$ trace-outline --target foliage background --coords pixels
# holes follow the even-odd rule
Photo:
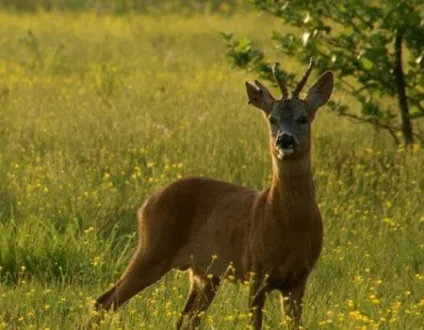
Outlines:
[[[386,130],[391,136],[394,143],[412,146],[414,142],[423,144],[422,124],[418,121],[424,117],[424,60],[424,9],[422,1],[397,0],[364,2],[347,0],[334,2],[316,0],[306,1],[280,1],[252,0],[251,2],[257,10],[267,13],[282,20],[282,27],[272,33],[270,37],[283,58],[295,58],[305,65],[312,59],[315,64],[315,71],[323,72],[331,69],[336,76],[335,87],[353,98],[354,103],[335,102],[331,99],[328,106],[337,113],[357,123],[372,125],[376,128]],[[257,72],[262,78],[274,81],[270,62],[263,51],[252,43],[247,36],[239,40],[231,33],[222,33],[227,45],[226,57],[233,66]],[[288,84],[293,84],[294,75],[282,70],[281,77]]]

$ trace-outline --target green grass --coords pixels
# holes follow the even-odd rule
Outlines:
[[[57,14],[15,15],[0,12],[0,278],[0,329],[74,329],[89,318],[92,300],[118,278],[135,248],[136,210],[152,191],[184,175],[210,176],[261,189],[269,184],[270,174],[266,127],[260,112],[247,105],[243,80],[255,78],[243,72],[230,70],[224,60],[224,44],[217,32],[232,31],[251,38],[271,49],[266,38],[280,23],[254,14],[232,16],[202,15],[99,16],[95,14]],[[313,166],[318,196],[325,224],[325,248],[307,287],[304,321],[306,329],[419,329],[423,325],[424,289],[424,234],[423,177],[424,151],[417,146],[408,152],[394,147],[389,136],[368,126],[353,124],[329,112],[324,108],[319,113],[314,124]],[[118,313],[109,315],[102,328],[172,329],[183,305],[188,286],[185,273],[173,272],[135,298]],[[240,329],[247,327],[247,290],[245,286],[225,283],[204,319],[204,329]],[[277,296],[273,294],[266,306],[265,324],[268,329],[286,328],[281,322]],[[304,72],[293,60],[279,59],[294,72]],[[334,98],[349,97],[336,92]]]
[[[188,13],[193,12],[206,12],[227,10],[231,11],[237,8],[243,7],[247,1],[243,0],[98,0],[94,1],[82,0],[62,0],[58,1],[52,0],[3,0],[0,4],[0,8],[18,12],[34,12],[42,10],[61,10],[79,12],[90,10],[101,12],[106,12],[118,14],[125,14],[131,12],[142,12],[142,13],[158,11],[176,11]]]

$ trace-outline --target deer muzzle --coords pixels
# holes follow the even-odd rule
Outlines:
[[[298,144],[294,136],[290,134],[284,133],[278,136],[275,143],[276,143],[276,148],[278,152],[278,158],[282,159],[285,156],[291,155],[295,150]]]

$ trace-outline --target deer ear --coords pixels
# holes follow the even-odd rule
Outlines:
[[[248,82],[245,83],[248,96],[249,100],[249,104],[253,104],[256,107],[262,109],[267,115],[271,112],[275,99],[270,93],[265,86],[263,86],[260,82],[255,80],[256,86]]]
[[[321,75],[315,84],[309,89],[306,100],[310,109],[311,109],[311,114],[313,118],[317,109],[327,103],[331,95],[333,89],[334,81],[333,75],[331,71],[327,71]]]

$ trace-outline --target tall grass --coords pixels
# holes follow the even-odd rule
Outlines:
[[[217,15],[194,15],[189,18],[173,14],[158,16],[141,15],[113,16],[57,14],[15,15],[0,12],[0,239],[0,329],[71,329],[88,319],[93,298],[119,277],[135,247],[136,210],[151,192],[184,175],[209,176],[261,189],[269,185],[270,173],[266,128],[260,113],[246,104],[244,80],[255,77],[229,69],[223,60],[223,46],[218,31],[230,31],[249,36],[268,47],[264,37],[280,23],[256,15],[234,15],[231,19]],[[367,126],[358,126],[321,109],[314,124],[313,165],[318,197],[325,223],[325,244],[323,253],[308,285],[304,317],[305,328],[364,329],[418,329],[422,326],[424,301],[424,211],[422,195],[424,180],[421,170],[424,159],[424,151],[417,145],[410,151],[395,148],[388,136]],[[139,295],[118,313],[109,315],[102,328],[172,329],[184,302],[187,286],[185,274],[174,272]],[[246,329],[248,318],[246,308],[247,290],[245,286],[225,283],[204,319],[205,329]],[[266,307],[266,326],[270,329],[285,328],[274,293]],[[293,72],[304,72],[291,60],[283,59]],[[349,97],[336,92],[334,98]]]

